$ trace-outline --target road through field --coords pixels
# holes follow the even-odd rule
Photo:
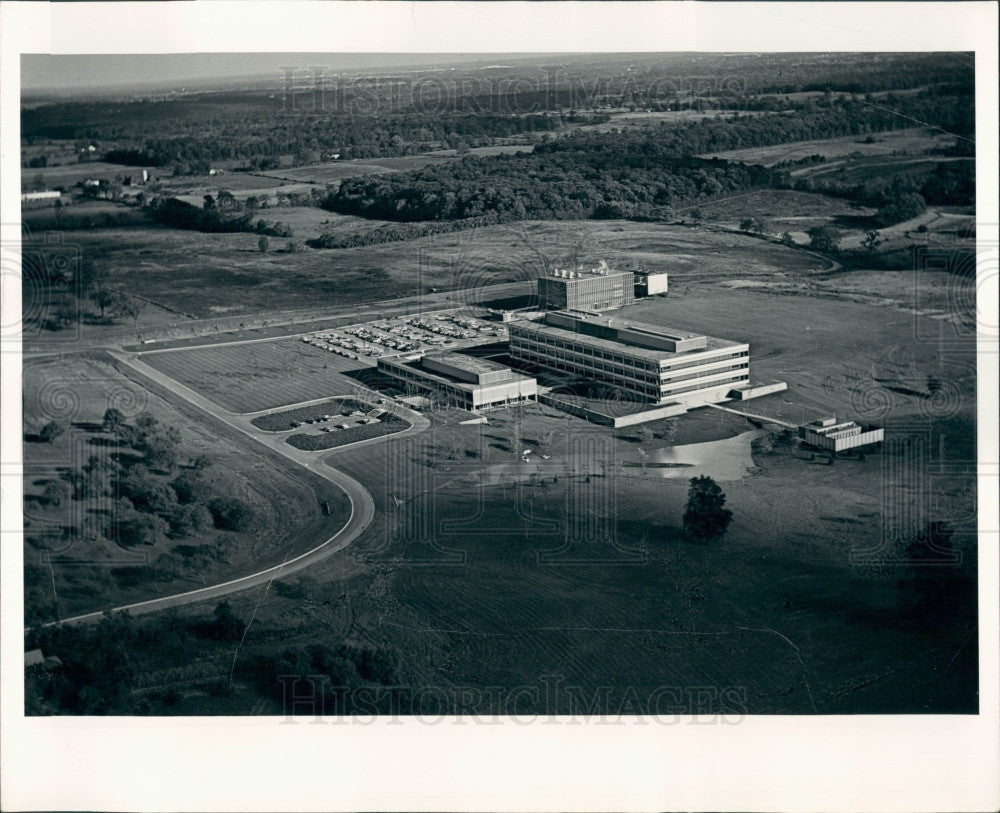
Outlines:
[[[346,474],[321,463],[320,458],[330,456],[331,450],[323,450],[322,455],[296,449],[283,442],[282,438],[270,437],[254,428],[245,417],[226,411],[208,399],[143,362],[131,353],[111,352],[114,358],[140,375],[152,380],[206,413],[256,440],[331,482],[344,491],[351,505],[350,515],[346,524],[329,538],[310,550],[292,559],[249,575],[208,587],[113,608],[113,612],[127,611],[134,616],[222,597],[232,593],[267,584],[276,579],[304,569],[342,550],[359,536],[370,524],[374,516],[374,501],[369,491],[358,481]],[[402,432],[343,447],[347,448],[420,432],[429,426],[427,419],[416,413],[407,416],[413,426]],[[44,626],[97,622],[103,617],[104,611],[96,611],[48,623]]]

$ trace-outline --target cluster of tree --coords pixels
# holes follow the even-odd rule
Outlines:
[[[759,217],[746,217],[741,220],[739,224],[740,230],[749,233],[755,233],[762,234],[767,232],[769,227],[768,222]]]
[[[251,527],[254,521],[253,509],[242,500],[213,494],[204,472],[212,463],[206,456],[200,456],[186,469],[171,480],[167,479],[177,467],[180,435],[175,427],[162,425],[151,413],[143,412],[130,425],[118,409],[111,407],[105,411],[101,430],[113,437],[116,444],[127,447],[140,455],[93,455],[79,468],[66,473],[65,478],[72,490],[72,496],[76,501],[94,497],[118,497],[105,535],[122,546],[155,545],[167,536],[189,537],[213,527],[225,530],[242,531]]]
[[[677,123],[664,123],[651,134],[644,128],[623,129],[610,139],[607,133],[582,131],[546,141],[535,148],[535,152],[548,153],[567,151],[592,150],[602,155],[626,153],[654,158],[682,156],[816,139],[863,135],[909,127],[917,120],[962,136],[972,136],[974,132],[974,112],[964,97],[924,92],[906,96],[889,96],[875,104],[847,97],[835,99],[825,106],[813,105],[792,115],[782,114],[750,116],[737,113]]]
[[[874,225],[880,229],[918,216],[926,210],[926,201],[921,192],[920,181],[909,175],[895,175],[891,177],[878,177],[860,183],[848,185],[843,183],[825,181],[797,183],[796,188],[802,191],[822,191],[828,194],[847,198],[874,207],[878,210],[873,218]]]
[[[229,643],[240,640],[247,625],[234,614],[227,601],[221,601],[210,618],[185,619],[169,614],[136,621],[125,611],[114,613],[108,611],[97,625],[39,627],[27,633],[26,646],[40,647],[46,655],[55,655],[61,660],[61,667],[50,670],[41,668],[29,669],[26,674],[26,714],[31,715],[64,714],[132,714],[148,712],[148,700],[134,691],[141,686],[139,680],[145,664],[160,660],[154,654],[166,647],[184,650],[200,639]],[[174,705],[177,698],[171,698],[165,705]]]
[[[970,160],[938,164],[920,188],[919,193],[929,205],[974,205],[976,200],[976,183],[975,164]]]
[[[943,54],[892,54],[732,55],[699,55],[694,75],[691,57],[565,58],[556,66],[513,66],[485,71],[476,69],[348,79],[328,77],[317,91],[316,76],[303,72],[277,95],[270,90],[193,93],[172,99],[64,101],[29,105],[22,112],[22,135],[29,145],[43,138],[74,139],[86,149],[97,139],[109,160],[176,167],[180,172],[206,172],[215,161],[239,161],[255,169],[273,168],[290,155],[298,162],[321,160],[331,154],[352,158],[415,154],[432,149],[488,145],[519,135],[523,140],[576,123],[607,120],[609,108],[672,110],[691,108],[738,110],[798,110],[809,114],[851,103],[875,111],[881,107],[932,122],[909,108],[935,97],[961,97],[971,116],[972,68]],[[924,93],[874,97],[863,94],[926,87]],[[818,90],[817,97],[790,100],[779,95]],[[787,140],[833,135],[817,127],[818,136],[790,135]],[[795,117],[784,117],[782,122],[795,129]]]
[[[415,172],[355,178],[343,181],[338,191],[323,199],[323,208],[340,213],[394,221],[460,220],[495,214],[499,222],[527,219],[629,218],[647,215],[655,208],[729,192],[772,186],[777,180],[775,173],[766,168],[715,160],[659,157],[656,161],[624,149],[604,152],[586,149],[486,157],[469,157],[457,162],[429,167]],[[616,138],[610,134],[601,134],[610,146]]]
[[[49,421],[41,427],[37,435],[37,441],[44,443],[51,443],[64,434],[65,428],[58,421]]]
[[[261,693],[270,696],[290,714],[294,698],[315,690],[318,702],[316,713],[330,714],[371,713],[376,710],[380,713],[390,713],[391,693],[372,693],[367,699],[376,705],[362,710],[354,707],[353,702],[360,695],[356,690],[366,687],[391,686],[395,683],[398,666],[398,657],[394,651],[341,643],[332,647],[319,644],[285,649],[278,656],[262,655],[247,659],[239,665],[239,676],[253,682]],[[312,685],[309,691],[296,681],[310,680]]]
[[[790,159],[773,164],[772,167],[777,169],[780,168],[809,166],[824,163],[827,159],[825,155],[818,154],[814,154],[797,159]]]
[[[209,194],[201,208],[175,198],[157,198],[150,202],[150,213],[156,221],[174,228],[186,229],[214,233],[247,232],[279,237],[290,237],[294,234],[288,225],[280,221],[270,222],[260,219],[255,220],[248,212],[234,215],[225,209],[220,209],[213,198]]]
[[[105,162],[131,166],[162,166],[167,162],[163,161],[163,156],[155,151],[148,151],[140,149],[119,148],[107,151],[102,158]]]
[[[132,618],[126,613],[113,614],[109,613],[95,626],[59,626],[44,628],[30,634],[26,645],[41,648],[46,655],[56,655],[62,663],[60,669],[48,671],[39,667],[27,671],[25,681],[25,710],[27,715],[61,714],[105,714],[128,713],[132,706],[131,694],[135,675],[133,648],[136,641],[136,633]]]
[[[925,210],[927,204],[938,205],[967,206],[975,204],[975,167],[972,161],[941,162],[923,172],[896,173],[889,177],[881,176],[853,183],[829,179],[803,179],[795,184],[795,188],[804,191],[815,191],[852,200],[879,209],[874,221],[878,227],[885,227],[917,216]]]
[[[108,613],[96,625],[59,625],[29,629],[24,640],[26,649],[38,648],[61,661],[59,668],[32,667],[25,673],[25,708],[28,716],[61,714],[88,715],[169,713],[181,699],[177,691],[148,690],[149,682],[162,682],[156,666],[164,662],[164,655],[190,658],[193,651],[202,656],[203,666],[182,670],[190,683],[224,696],[232,686],[227,659],[223,672],[214,656],[244,639],[248,625],[225,599],[207,616],[186,617],[174,611],[133,619],[127,611]],[[338,713],[356,692],[366,687],[391,687],[397,683],[399,656],[394,650],[344,643],[288,648],[278,654],[253,653],[238,659],[233,677],[251,685],[288,713],[301,712],[301,708],[292,708],[292,697],[308,693],[303,685],[294,686],[295,679],[314,680],[324,713]],[[391,692],[380,692],[388,705]],[[387,704],[380,712],[392,711]]]
[[[46,330],[59,331],[77,324],[83,317],[93,318],[88,311],[88,302],[97,307],[99,320],[106,323],[118,318],[129,318],[136,322],[145,309],[147,301],[124,292],[121,288],[110,285],[108,269],[90,257],[76,259],[58,244],[26,244],[22,257],[23,292],[26,304],[29,298],[41,299],[46,304],[39,315],[34,317]]]
[[[559,129],[564,123],[559,113],[487,113],[443,109],[438,105],[410,107],[391,95],[373,98],[369,88],[357,86],[340,95],[331,94],[317,106],[312,89],[284,100],[267,93],[193,95],[182,99],[111,104],[69,102],[35,107],[24,111],[27,142],[40,138],[75,138],[86,135],[117,145],[104,153],[105,161],[130,165],[174,167],[178,174],[207,171],[213,163],[240,161],[257,170],[274,169],[289,154],[299,163],[314,162],[334,153],[343,158],[413,155],[433,149],[491,145],[515,135]]]
[[[481,217],[467,218],[461,220],[394,224],[379,227],[366,232],[356,233],[343,237],[327,233],[317,238],[312,238],[305,241],[308,246],[321,249],[350,248],[410,240],[422,237],[493,225],[501,222],[497,212],[488,212]]]

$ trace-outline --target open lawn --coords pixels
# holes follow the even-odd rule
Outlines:
[[[852,302],[808,296],[777,296],[745,290],[726,292],[721,287],[709,293],[692,293],[680,298],[638,303],[622,312],[633,319],[750,343],[750,379],[764,382],[787,380],[790,389],[759,402],[760,411],[796,424],[834,413],[854,419],[922,420],[944,407],[943,401],[899,394],[887,388],[910,380],[912,388],[926,394],[926,378],[932,373],[946,384],[958,404],[972,415],[975,405],[974,334],[947,322]],[[954,364],[939,367],[939,341],[947,341],[956,354]],[[841,278],[850,286],[851,273],[833,276],[833,288]],[[904,273],[894,277],[900,287],[913,278]],[[746,407],[753,413],[758,402]]]
[[[124,205],[102,200],[88,201],[81,200],[65,205],[61,208],[49,207],[22,210],[22,224],[30,230],[57,229],[89,229],[128,225],[151,225],[152,221],[147,211],[137,207]]]
[[[256,571],[315,546],[339,529],[347,515],[348,501],[337,488],[231,430],[208,420],[203,413],[142,388],[103,360],[75,357],[66,361],[29,362],[24,370],[25,456],[25,547],[26,609],[29,617],[49,619],[53,612],[62,617],[205,586]],[[123,412],[128,423],[147,410],[163,425],[175,427],[180,433],[179,468],[172,474],[153,474],[163,484],[188,469],[190,459],[204,454],[212,464],[204,474],[206,496],[236,497],[250,506],[254,516],[252,528],[237,532],[211,527],[188,536],[162,538],[156,545],[125,549],[104,535],[120,509],[112,496],[95,496],[76,501],[65,494],[57,507],[38,499],[50,482],[62,480],[62,472],[81,468],[91,456],[134,462],[137,454],[115,444],[112,437],[99,431],[102,415],[111,405]],[[48,420],[58,420],[67,430],[53,443],[41,443],[29,438]],[[321,511],[322,501],[331,504],[330,516]]]
[[[748,217],[764,219],[766,226],[766,231],[779,234],[785,231],[803,231],[815,225],[838,224],[838,219],[866,217],[875,213],[874,209],[863,207],[846,200],[821,194],[782,189],[778,190],[761,190],[707,202],[698,205],[703,221],[737,227],[742,220]]]
[[[345,178],[419,169],[454,159],[443,150],[442,153],[434,154],[371,159],[339,160],[262,172],[261,176],[288,181],[295,181],[321,185],[336,184]]]
[[[543,221],[497,226],[392,243],[347,249],[283,251],[285,240],[273,238],[274,250],[261,255],[256,234],[208,234],[155,227],[74,232],[73,246],[107,266],[113,283],[192,317],[272,313],[281,310],[345,306],[439,290],[468,289],[459,299],[474,302],[479,286],[508,282],[531,281],[543,274],[548,266],[571,262],[595,263],[603,258],[613,265],[629,263],[702,281],[739,275],[766,273],[811,273],[826,265],[816,257],[737,234],[726,234],[696,228],[622,221]],[[332,222],[320,228],[349,235],[355,224],[335,215],[319,213]],[[272,209],[266,219],[281,219],[284,209]]]
[[[22,190],[31,191],[36,185],[35,181],[40,180],[43,189],[69,188],[86,179],[105,179],[111,181],[118,177],[130,176],[134,178],[141,175],[143,169],[147,170],[151,177],[170,174],[168,169],[157,167],[135,167],[96,161],[79,163],[74,162],[58,166],[33,169],[29,168],[22,169]]]
[[[357,381],[341,374],[345,371],[358,369],[364,365],[313,347],[295,339],[237,344],[142,355],[143,361],[209,398],[228,410],[239,413],[255,412],[327,397],[353,394],[358,388]]]
[[[377,520],[346,562],[326,564],[298,582],[314,607],[331,602],[322,612],[276,596],[259,606],[260,646],[269,647],[267,629],[282,630],[281,646],[319,642],[315,629],[324,614],[350,611],[352,641],[396,649],[403,685],[502,687],[481,710],[581,713],[606,686],[605,707],[614,716],[622,708],[627,687],[644,703],[656,687],[676,687],[680,713],[720,713],[719,706],[695,708],[684,687],[732,687],[736,713],[970,712],[976,710],[975,655],[969,648],[970,616],[916,628],[899,616],[898,571],[860,566],[851,553],[880,549],[884,525],[911,527],[930,518],[916,484],[893,480],[897,503],[881,502],[888,478],[906,476],[907,437],[937,459],[967,459],[971,400],[963,400],[952,418],[941,412],[915,429],[919,401],[904,398],[888,417],[897,440],[863,458],[828,463],[797,456],[787,443],[767,452],[756,446],[750,471],[721,482],[735,519],[724,539],[710,543],[691,543],[678,531],[687,489],[686,476],[662,478],[655,469],[617,468],[616,463],[642,463],[674,444],[749,437],[745,420],[709,409],[650,425],[652,439],[635,430],[612,434],[539,407],[491,413],[489,425],[435,427],[417,436],[339,455],[330,461],[364,482],[376,496]],[[872,309],[847,303],[821,324],[804,311],[792,311],[783,322],[755,296],[722,296],[723,303],[704,301],[690,317],[700,325],[713,305],[719,322],[737,323],[764,361],[779,358],[826,359],[817,370],[794,370],[789,391],[754,404],[757,412],[782,413],[793,399],[801,415],[839,408],[837,386],[864,374],[871,344],[883,341],[890,356],[913,340],[906,322],[881,325],[873,336],[855,326],[870,323]],[[971,508],[974,466],[938,484],[935,510],[958,517]],[[521,693],[516,709],[502,703],[518,686],[538,687],[539,695]],[[550,459],[519,464],[522,447]],[[820,406],[809,374],[832,395]],[[547,675],[562,685],[555,695],[543,694]],[[836,346],[838,353],[817,355],[812,343]],[[923,356],[914,362],[913,374],[933,369]],[[668,323],[683,327],[686,313],[671,316]],[[726,307],[739,301],[744,319]],[[807,325],[821,334],[801,340]],[[880,377],[899,371],[880,366]],[[684,475],[705,471],[695,463]]]
[[[659,125],[718,118],[724,120],[735,114],[732,110],[704,110],[686,109],[673,111],[638,111],[612,114],[610,121],[597,124],[585,124],[574,128],[574,130],[596,132],[610,132],[627,128],[661,126]],[[784,114],[765,111],[738,111],[741,117],[752,116],[782,115]]]

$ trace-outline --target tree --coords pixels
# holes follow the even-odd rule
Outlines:
[[[205,497],[208,485],[198,469],[183,472],[170,483],[180,504],[187,504],[194,503]]]
[[[267,253],[269,246],[269,240],[267,236],[262,234],[258,240],[258,248],[261,254]]]
[[[91,292],[90,298],[99,309],[101,318],[103,321],[107,310],[115,307],[122,295],[117,291],[103,287],[100,287]]]
[[[173,470],[177,463],[177,448],[180,442],[180,435],[178,430],[172,426],[148,433],[143,439],[141,445],[141,450],[145,452],[147,465],[160,470],[169,472]]]
[[[102,423],[102,432],[113,434],[118,434],[126,423],[124,414],[118,408],[110,407],[104,412]]]
[[[140,464],[131,468],[119,481],[119,489],[122,496],[127,497],[138,511],[168,515],[174,510],[177,502],[173,490],[162,481],[152,476],[148,469]]]
[[[754,226],[754,222],[753,218],[748,217],[741,220],[739,225],[739,229],[744,232],[749,232],[753,230]]]
[[[51,443],[63,434],[65,431],[64,427],[56,421],[50,421],[42,427],[38,434],[39,440],[45,443]]]
[[[50,317],[46,321],[46,325],[48,329],[58,331],[78,322],[80,318],[80,310],[78,304],[70,298],[64,297],[55,306]]]
[[[247,625],[233,613],[228,601],[224,600],[218,604],[213,612],[214,620],[211,629],[214,637],[218,640],[239,640],[245,632]]]
[[[194,458],[192,462],[192,467],[197,471],[202,471],[211,467],[214,462],[211,457],[205,454],[201,454]]]
[[[152,514],[140,513],[129,509],[127,501],[124,506],[120,504],[117,513],[118,521],[112,529],[110,536],[124,547],[132,547],[140,545],[154,545],[163,540],[169,529],[167,522],[160,517]]]
[[[116,311],[124,317],[131,318],[136,325],[140,314],[146,309],[146,301],[134,296],[128,297],[120,294],[115,304]]]
[[[210,528],[213,524],[212,515],[204,505],[194,504],[177,506],[170,514],[169,519],[172,533],[177,536],[190,536]]]
[[[66,484],[57,480],[53,480],[48,483],[45,488],[42,497],[42,501],[47,505],[54,507],[58,507],[67,496],[67,489]]]
[[[721,537],[726,531],[732,519],[732,513],[725,506],[726,497],[716,482],[707,475],[690,479],[688,498],[683,519],[683,527],[688,534],[697,538],[706,540]]]
[[[807,231],[807,234],[810,238],[810,247],[819,251],[833,252],[837,251],[837,242],[842,234],[837,229],[827,226],[814,226]]]
[[[228,498],[218,497],[208,503],[208,507],[213,516],[216,527],[226,530],[239,531],[247,530],[252,524],[254,518],[252,509],[247,503],[235,498]]]
[[[879,245],[883,242],[880,237],[880,232],[875,229],[870,229],[865,232],[865,237],[862,242],[862,246],[870,253],[874,253]]]

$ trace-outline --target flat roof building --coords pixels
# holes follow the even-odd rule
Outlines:
[[[630,271],[612,271],[603,260],[598,267],[588,271],[557,269],[545,276],[538,279],[538,296],[543,305],[549,308],[599,311],[617,308],[634,303],[634,274]]]
[[[497,362],[456,353],[436,353],[427,355],[389,356],[378,358],[377,365],[379,370],[402,382],[422,390],[440,393],[448,402],[469,410],[483,410],[536,399],[537,385],[535,378],[519,374]]]
[[[664,272],[652,272],[640,271],[635,274],[635,293],[637,297],[644,297],[661,295],[665,295],[669,292],[668,274]]]
[[[862,426],[853,421],[840,422],[834,417],[819,420],[800,426],[798,431],[800,439],[812,446],[832,451],[839,451],[880,442],[884,440],[884,429],[873,426]]]
[[[730,390],[747,386],[749,382],[749,345],[690,332],[663,328],[655,325],[589,314],[561,311],[548,313],[542,319],[510,323],[510,354],[517,360],[591,380],[605,382],[648,403],[681,403],[695,406],[726,400]]]

